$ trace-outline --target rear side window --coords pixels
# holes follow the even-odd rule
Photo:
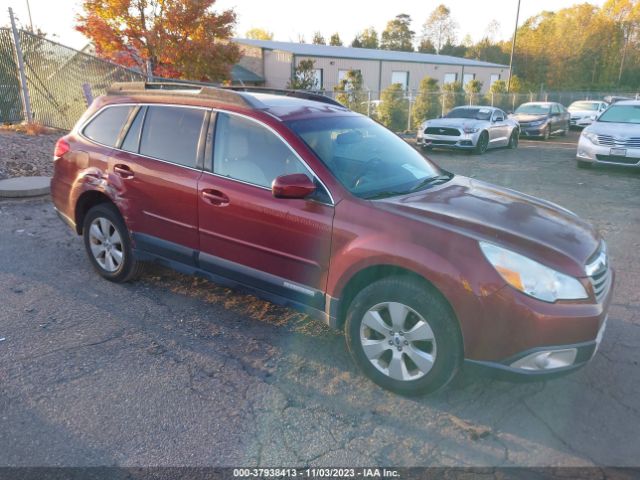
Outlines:
[[[190,167],[196,167],[198,145],[205,114],[205,110],[185,107],[155,106],[148,106],[140,141],[140,154],[151,157]]]
[[[103,109],[84,129],[83,133],[86,137],[96,142],[109,146],[115,146],[118,137],[132,109],[132,106],[114,106]]]

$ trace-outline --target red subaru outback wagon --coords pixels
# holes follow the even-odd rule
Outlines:
[[[584,365],[593,356],[602,337],[614,279],[604,242],[589,224],[556,204],[442,170],[384,127],[324,97],[292,92],[280,94],[158,84],[117,84],[93,103],[71,132],[56,143],[52,198],[59,215],[83,238],[88,256],[96,271],[109,281],[122,282],[133,279],[144,262],[152,261],[226,285],[250,287],[265,299],[297,308],[338,328],[343,328],[353,360],[375,383],[405,395],[433,391],[449,382],[464,362],[491,368],[506,376],[546,376],[566,372]]]

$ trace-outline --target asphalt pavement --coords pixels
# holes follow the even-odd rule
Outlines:
[[[471,371],[463,372],[448,389],[431,396],[408,399],[380,389],[359,373],[348,356],[342,335],[297,313],[204,281],[155,266],[137,282],[119,286],[103,280],[92,271],[81,241],[55,216],[49,198],[0,201],[0,466],[79,466],[102,465],[139,466],[468,466],[640,466],[640,386],[640,220],[640,172],[608,168],[577,170],[574,159],[576,134],[546,142],[522,141],[518,150],[495,150],[483,156],[434,151],[429,156],[451,171],[503,185],[559,203],[594,223],[606,237],[618,278],[608,326],[598,354],[588,366],[571,375],[546,382],[511,383],[494,380]]]

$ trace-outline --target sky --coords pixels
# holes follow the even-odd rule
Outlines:
[[[420,34],[422,25],[432,10],[442,2],[450,8],[452,16],[458,24],[458,41],[468,34],[476,41],[483,37],[490,21],[496,20],[500,26],[497,39],[507,39],[512,35],[518,0],[437,0],[433,1],[417,0],[395,0],[386,2],[354,0],[325,0],[312,2],[303,0],[216,0],[214,10],[235,9],[238,18],[236,36],[243,37],[246,31],[254,27],[262,28],[274,33],[274,40],[297,41],[300,34],[310,43],[314,31],[320,31],[327,40],[333,32],[338,32],[345,44],[350,43],[356,34],[371,25],[380,33],[390,19],[401,13],[409,14],[413,20],[412,29]],[[81,6],[80,0],[0,0],[0,25],[8,24],[8,7],[12,7],[19,23],[24,26],[30,25],[26,1],[29,2],[34,27],[42,29],[50,38],[74,48],[81,48],[89,42],[79,33],[74,31],[74,20]],[[530,17],[544,10],[556,10],[584,2],[584,0],[521,0],[520,24]],[[601,6],[605,0],[588,0],[593,4]]]

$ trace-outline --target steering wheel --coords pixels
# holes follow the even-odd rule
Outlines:
[[[356,173],[351,184],[351,188],[355,188],[361,185],[362,179],[366,177],[367,171],[372,167],[383,162],[381,158],[377,157],[372,157],[364,163],[364,164]]]

